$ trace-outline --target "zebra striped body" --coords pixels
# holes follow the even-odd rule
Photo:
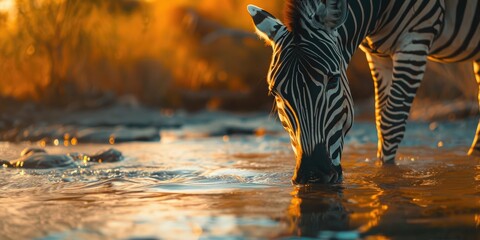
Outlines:
[[[385,162],[393,162],[399,144],[403,138],[410,108],[425,71],[427,59],[444,62],[469,61],[477,61],[476,73],[477,81],[480,85],[478,64],[480,56],[480,4],[478,0],[348,0],[296,0],[289,0],[287,4],[286,26],[270,14],[254,6],[248,8],[260,36],[271,43],[274,51],[268,78],[270,91],[275,97],[280,119],[291,138],[292,145],[296,155],[297,163],[293,179],[293,183],[329,183],[338,181],[341,177],[340,159],[343,147],[343,140],[353,122],[353,105],[345,69],[359,45],[365,51],[374,80],[375,89],[376,121],[379,140],[378,157]],[[478,138],[480,126],[470,152],[480,148]]]
[[[448,63],[480,59],[480,2],[477,0],[453,0],[419,1],[411,0],[409,1],[394,1],[385,9],[391,19],[373,31],[373,33],[366,36],[365,45],[369,48],[371,52],[392,55],[397,49],[402,48],[401,44],[405,44],[405,40],[409,41],[414,40],[407,37],[409,33],[422,30],[429,27],[434,27],[436,31],[432,39],[428,34],[421,36],[416,36],[415,40],[420,41],[424,41],[428,40],[430,43],[428,55],[430,60]]]
[[[458,0],[454,1],[450,0],[446,0],[444,3],[445,12],[444,23],[442,26],[442,31],[434,41],[429,54],[429,59],[441,62],[457,62],[471,60],[480,60],[480,1],[476,0]]]
[[[427,59],[440,62],[480,61],[480,2],[476,0],[453,0],[419,1],[411,0],[409,1],[391,1],[385,8],[385,12],[373,32],[367,35],[361,46],[362,50],[366,53],[375,83],[377,132],[379,137],[378,156],[384,161],[393,161],[399,144],[404,136],[409,111],[417,90],[420,85],[426,66]],[[480,144],[475,140],[470,151],[471,154],[474,148]],[[356,14],[354,10],[351,14]]]

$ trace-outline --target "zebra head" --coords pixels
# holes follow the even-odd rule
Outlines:
[[[248,10],[253,19],[257,34],[273,47],[273,55],[267,78],[270,94],[274,96],[279,118],[290,137],[292,147],[296,157],[296,165],[292,182],[296,184],[321,183],[335,183],[342,180],[342,171],[340,160],[345,136],[352,124],[353,115],[350,92],[346,75],[346,63],[342,56],[336,30],[345,20],[347,15],[346,0],[335,1],[327,0],[325,4],[320,1],[297,0],[292,2],[297,5],[289,7],[294,8],[290,21],[294,21],[288,27],[272,15],[262,9],[252,5],[248,5]]]

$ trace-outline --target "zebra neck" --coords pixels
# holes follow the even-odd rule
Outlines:
[[[353,54],[354,54],[358,47],[365,38],[377,28],[381,25],[382,20],[386,14],[387,5],[391,0],[348,0],[349,8],[349,14],[345,23],[338,29],[339,35],[339,40],[343,48],[344,59],[349,63]]]

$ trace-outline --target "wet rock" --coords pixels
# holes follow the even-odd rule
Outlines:
[[[261,135],[266,133],[270,134],[283,133],[284,130],[280,124],[272,119],[268,114],[260,113],[244,114],[240,115],[221,112],[202,112],[188,118],[188,122],[181,128],[181,132],[177,131],[177,135],[181,135],[197,137],[235,135]]]
[[[27,155],[15,160],[10,162],[13,167],[17,167],[33,169],[38,169],[59,168],[72,167],[76,167],[77,165],[73,158],[67,155],[56,155],[44,153],[32,153],[29,155]]]
[[[5,160],[0,160],[0,167],[12,167],[11,163],[9,161]]]
[[[121,152],[115,149],[111,148],[109,149],[98,152],[90,157],[91,161],[100,162],[118,162],[122,160],[123,160],[123,156]]]
[[[60,125],[69,125],[89,127],[110,127],[119,126],[143,128],[155,126],[153,127],[162,127],[174,125],[178,125],[180,122],[173,119],[162,114],[157,110],[139,106],[133,103],[127,104],[118,104],[107,108],[77,112],[62,117],[56,120]]]
[[[88,155],[82,153],[74,152],[72,153],[68,153],[68,155],[74,159],[76,161],[81,161],[88,160]]]
[[[52,142],[56,139],[59,140],[75,138],[82,143],[110,143],[114,142],[147,141],[158,141],[160,138],[159,129],[156,127],[149,127],[141,128],[120,126],[116,127],[95,127],[73,126],[52,125],[44,126],[37,125],[35,126],[31,126],[24,129],[20,132],[16,131],[9,134],[13,138],[19,141],[37,141],[44,140],[48,142]]]
[[[20,155],[21,157],[37,153],[46,153],[45,149],[41,148],[31,147],[27,147],[29,148],[26,148],[22,151]]]
[[[75,135],[78,139],[78,141],[83,143],[87,142],[92,143],[113,143],[136,141],[158,141],[160,138],[159,130],[155,127],[143,128],[139,128],[117,127],[113,128],[109,127],[105,127],[101,128],[86,128],[80,131]]]
[[[23,150],[20,158],[10,161],[0,160],[0,166],[7,167],[35,169],[64,168],[73,167],[77,167],[80,163],[85,161],[102,163],[103,162],[118,162],[124,159],[121,152],[113,148],[101,151],[91,156],[90,155],[76,152],[67,154],[48,154],[44,149],[40,148],[29,147]]]

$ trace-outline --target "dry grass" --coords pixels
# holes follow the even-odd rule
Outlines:
[[[266,95],[266,85],[264,81],[271,52],[259,39],[251,38],[252,24],[245,7],[249,3],[258,4],[278,16],[282,15],[283,2],[279,1],[245,0],[230,1],[218,0],[139,1],[127,0],[81,0],[16,0],[15,19],[11,21],[12,16],[0,14],[0,95],[42,102],[46,104],[64,106],[71,103],[99,97],[108,92],[118,95],[131,94],[146,103],[170,107],[223,107],[254,109],[269,106],[272,102]],[[351,82],[355,96],[364,97],[372,96],[372,88],[365,88],[362,82],[369,81],[368,70],[361,55],[352,66]],[[457,87],[460,95],[472,97],[472,91]],[[443,70],[439,70],[435,76],[442,75]],[[454,86],[462,86],[454,81]]]

